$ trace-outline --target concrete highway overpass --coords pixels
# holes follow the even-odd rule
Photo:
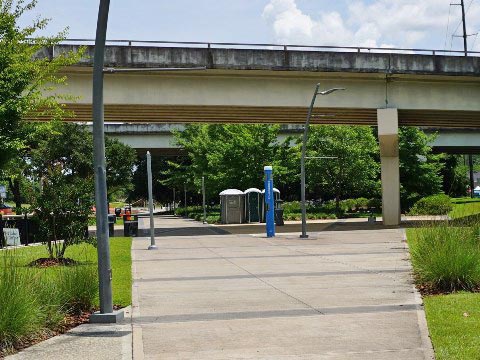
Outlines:
[[[104,93],[106,122],[150,123],[264,123],[303,124],[315,84],[321,82],[322,88],[345,87],[348,91],[317,99],[315,114],[328,115],[312,119],[314,123],[378,125],[382,176],[383,220],[385,225],[398,225],[400,221],[400,192],[398,146],[398,126],[405,126],[480,129],[480,57],[441,56],[436,53],[424,55],[412,53],[380,53],[349,49],[343,51],[316,51],[304,48],[263,49],[242,47],[232,48],[194,45],[179,47],[155,46],[108,46],[106,50],[106,66],[126,69],[168,67],[172,68],[205,67],[204,71],[190,71],[130,73],[126,72],[106,74]],[[58,90],[78,98],[76,104],[66,104],[76,115],[75,121],[91,121],[93,46],[86,46],[87,56],[75,66],[63,70],[68,79],[68,87]],[[38,56],[53,57],[66,51],[78,51],[78,45],[60,45],[46,50]],[[31,116],[35,120],[42,120],[38,117]]]
[[[186,126],[182,124],[123,124],[105,124],[105,134],[111,138],[115,138],[137,150],[140,154],[149,151],[161,155],[182,155],[181,149],[174,142],[173,130],[182,131]],[[429,134],[436,134],[436,139],[430,144],[433,148],[434,152],[440,153],[459,154],[480,154],[480,129],[436,129],[428,128],[423,130]],[[300,136],[303,131],[303,125],[281,125],[278,138],[280,142],[293,135]]]

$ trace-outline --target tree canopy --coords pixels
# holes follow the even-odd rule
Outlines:
[[[217,125],[188,125],[184,131],[174,133],[176,142],[186,153],[188,161],[181,163],[170,162],[170,167],[167,178],[163,183],[179,187],[186,183],[189,189],[201,189],[201,177],[206,176],[207,191],[210,196],[216,196],[220,191],[232,187],[242,189],[263,186],[263,166],[273,164],[278,146],[277,142],[278,126],[258,125]]]
[[[307,159],[306,169],[307,177],[307,184],[311,195],[315,194],[319,198],[333,198],[337,200],[365,196],[374,197],[379,195],[378,178],[379,174],[378,153],[378,145],[370,127],[352,126],[318,125],[320,126],[312,126],[307,144],[307,156],[313,159]],[[318,157],[333,157],[323,159]]]
[[[2,150],[0,154],[0,171],[4,170],[11,159],[15,158],[25,146],[24,128],[26,123],[22,120],[30,114],[34,113],[54,119],[58,119],[68,115],[59,100],[68,98],[54,93],[54,87],[65,84],[65,77],[58,74],[58,70],[64,66],[76,63],[82,54],[80,53],[67,52],[54,57],[50,56],[49,51],[53,46],[65,38],[66,31],[51,37],[37,36],[37,32],[44,29],[48,23],[47,19],[38,19],[26,27],[20,27],[19,20],[25,12],[32,10],[37,4],[36,0],[27,1],[21,0],[0,0],[0,142]]]

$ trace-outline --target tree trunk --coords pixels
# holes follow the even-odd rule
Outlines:
[[[14,200],[16,208],[21,208],[22,203],[21,199],[20,188],[20,182],[18,178],[16,177],[15,177],[12,182],[12,178],[10,178],[8,179],[9,183],[9,187],[13,195]]]

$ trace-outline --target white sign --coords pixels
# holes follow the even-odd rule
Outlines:
[[[6,187],[4,185],[0,185],[0,198],[6,198]]]
[[[4,228],[3,231],[4,237],[6,241],[7,246],[16,246],[20,245],[20,238],[19,229],[15,228]]]

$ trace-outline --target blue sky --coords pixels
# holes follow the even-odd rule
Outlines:
[[[247,42],[269,42],[326,45],[420,47],[441,49],[446,48],[461,49],[462,43],[460,39],[451,40],[451,34],[460,20],[460,8],[456,7],[449,8],[450,0],[229,0],[144,0],[140,1],[124,0],[111,0],[111,9],[108,38],[190,41]],[[22,23],[30,22],[39,15],[52,19],[46,33],[51,34],[68,26],[70,38],[94,38],[98,0],[67,1],[63,0],[39,0],[37,8],[23,18]],[[469,33],[476,33],[480,28],[480,0],[465,0],[469,10],[467,16]],[[468,39],[475,50],[480,50],[480,42],[473,36]],[[446,37],[447,24],[450,31]]]

